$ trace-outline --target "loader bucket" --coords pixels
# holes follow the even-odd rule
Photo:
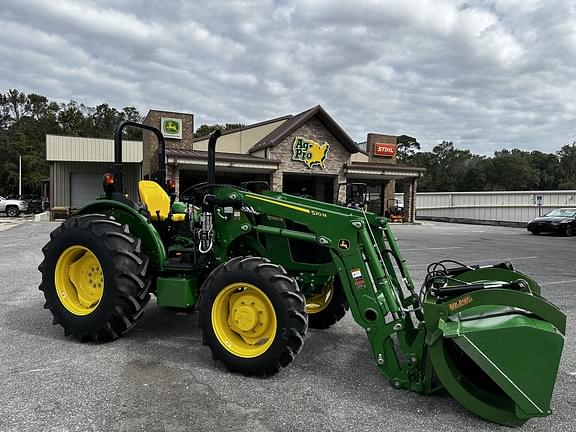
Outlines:
[[[551,414],[550,402],[559,366],[564,341],[565,315],[553,305],[536,294],[503,289],[483,289],[447,299],[429,295],[426,300],[425,315],[428,332],[427,343],[430,362],[440,383],[462,405],[480,417],[508,426],[520,426],[531,417],[542,417]]]

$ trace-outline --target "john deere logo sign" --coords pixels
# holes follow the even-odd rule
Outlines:
[[[161,130],[165,138],[178,139],[182,139],[182,120],[174,118],[161,118]]]
[[[293,151],[292,160],[302,161],[310,168],[316,165],[323,169],[325,168],[325,161],[330,147],[328,143],[325,143],[321,145],[312,140],[300,137],[296,137],[293,144]]]

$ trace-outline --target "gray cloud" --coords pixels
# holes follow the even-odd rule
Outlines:
[[[62,101],[74,100],[92,105],[105,101],[120,107],[134,104],[142,112],[154,107],[195,113],[198,124],[217,122],[254,122],[322,104],[356,140],[363,140],[368,131],[417,136],[427,150],[444,138],[478,153],[489,154],[505,146],[552,152],[575,139],[573,131],[576,87],[576,11],[572,1],[518,0],[406,0],[402,2],[375,0],[207,1],[116,0],[84,1],[3,0],[0,12],[0,89],[16,88]]]

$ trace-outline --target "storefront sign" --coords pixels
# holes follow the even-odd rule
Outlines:
[[[386,143],[375,143],[374,146],[374,155],[376,156],[391,157],[395,157],[397,151],[396,144]]]
[[[325,163],[330,146],[327,142],[321,145],[315,141],[301,137],[296,137],[293,143],[293,151],[292,160],[301,161],[305,163],[310,168],[316,165],[323,169],[325,168]]]
[[[162,117],[161,120],[161,129],[162,133],[165,138],[176,139],[182,139],[182,120],[174,118],[166,118]]]

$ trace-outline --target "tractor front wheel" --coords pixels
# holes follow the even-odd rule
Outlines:
[[[38,269],[43,273],[40,289],[44,294],[46,302],[44,307],[50,310],[54,317],[53,324],[60,324],[64,329],[66,336],[71,335],[82,341],[109,341],[117,338],[132,328],[140,317],[149,298],[150,279],[147,273],[148,257],[141,252],[141,240],[129,233],[129,227],[103,215],[82,215],[68,220],[51,233],[51,240],[43,247],[44,259]]]
[[[306,311],[308,315],[309,327],[316,329],[326,329],[333,325],[345,316],[345,314],[349,307],[344,293],[341,287],[338,276],[335,276],[334,280],[326,283],[319,292],[310,295],[306,297]]]
[[[204,282],[201,288],[199,304],[199,324],[203,334],[203,343],[211,349],[214,359],[222,361],[230,371],[251,375],[269,376],[274,374],[291,363],[302,348],[307,328],[307,317],[305,311],[305,299],[294,279],[288,276],[286,272],[281,266],[270,263],[267,259],[255,257],[238,257],[231,260],[215,269]]]

